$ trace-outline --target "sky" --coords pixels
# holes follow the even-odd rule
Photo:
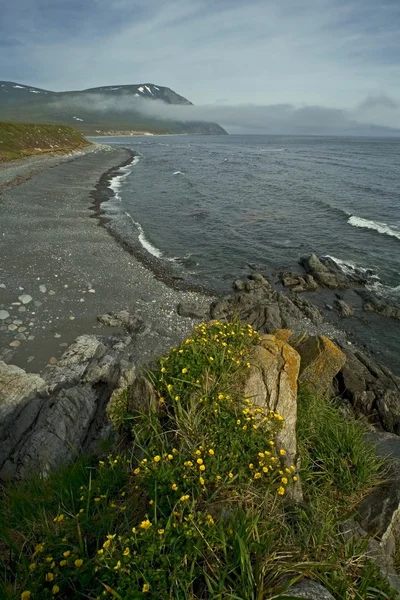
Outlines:
[[[238,109],[237,119],[244,110],[286,106],[299,118],[311,117],[327,119],[334,114],[363,123],[400,128],[400,0],[0,0],[0,80],[8,80],[59,91],[107,85],[138,83],[152,83],[169,87],[198,105],[218,114]]]

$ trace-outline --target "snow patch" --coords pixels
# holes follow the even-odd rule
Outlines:
[[[143,93],[144,92],[144,88],[142,86],[138,88],[139,91]]]
[[[147,86],[144,86],[148,91],[152,96],[153,94],[153,93],[150,87],[146,85]]]
[[[74,118],[75,120],[83,122],[83,119],[79,118],[75,116],[73,116],[73,120]]]
[[[13,85],[13,88],[20,89],[25,89],[24,86],[17,85]]]

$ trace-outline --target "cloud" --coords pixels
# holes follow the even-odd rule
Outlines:
[[[386,130],[382,127],[377,127],[370,123],[360,123],[350,111],[313,105],[298,107],[291,104],[253,105],[220,105],[216,104],[199,106],[167,104],[161,101],[134,97],[128,93],[116,97],[105,94],[90,93],[64,97],[55,103],[58,109],[68,107],[77,111],[82,110],[96,111],[102,113],[112,111],[126,114],[139,113],[147,117],[169,121],[217,122],[231,133],[260,133],[283,134],[324,135],[382,135],[396,134],[394,130]],[[400,135],[400,130],[396,133]]]
[[[369,96],[362,102],[360,104],[358,108],[362,111],[368,111],[373,110],[377,108],[392,109],[398,109],[400,105],[397,101],[385,95],[381,94],[382,95]]]

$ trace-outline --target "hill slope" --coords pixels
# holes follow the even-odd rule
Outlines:
[[[17,123],[0,122],[0,162],[4,161],[13,160],[27,156],[51,152],[75,150],[86,146],[90,144],[82,135],[71,127],[50,125],[41,125]]]
[[[0,119],[17,122],[56,123],[74,126],[86,135],[107,134],[114,132],[128,133],[133,132],[214,134],[226,134],[225,130],[216,123],[173,121],[168,121],[144,115],[139,109],[138,103],[141,99],[162,101],[167,104],[182,105],[191,105],[192,103],[169,88],[148,83],[133,85],[105,86],[78,91],[56,92],[19,84],[14,82],[0,81]]]

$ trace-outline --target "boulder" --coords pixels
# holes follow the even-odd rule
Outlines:
[[[257,405],[268,410],[272,410],[280,414],[284,420],[284,427],[277,440],[294,461],[297,453],[296,431],[297,415],[297,381],[300,365],[300,358],[297,352],[288,344],[270,335],[264,335],[260,345],[255,347],[250,360],[251,365],[244,386],[244,394],[251,399]]]
[[[354,313],[354,309],[348,304],[343,300],[339,299],[338,299],[334,301],[334,306],[337,311],[341,317],[345,318],[353,315]]]
[[[289,329],[279,329],[275,331],[274,330],[273,335],[275,338],[284,342],[289,342],[289,341],[293,334],[293,331]]]
[[[330,340],[324,336],[304,336],[298,340],[292,343],[301,357],[300,374],[299,381],[319,393],[326,394],[331,392],[334,378],[345,364],[346,358],[345,354]]]
[[[301,598],[307,600],[335,600],[328,590],[321,585],[317,582],[306,579],[305,579],[291,586],[283,593],[283,597],[288,596],[286,597]]]
[[[348,285],[343,275],[339,272],[334,273],[314,254],[300,258],[300,263],[308,274],[312,276],[317,283],[324,287],[335,289],[346,287]]]
[[[285,272],[281,274],[281,281],[283,286],[292,288],[293,291],[298,293],[302,292],[306,292],[315,291],[318,287],[318,285],[311,274],[307,274],[303,276],[290,272]]]

